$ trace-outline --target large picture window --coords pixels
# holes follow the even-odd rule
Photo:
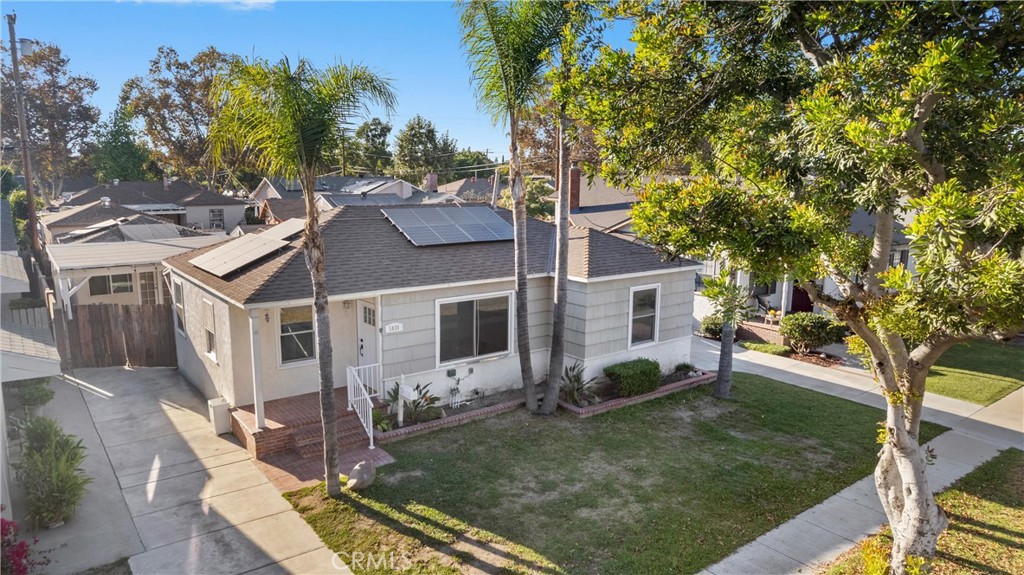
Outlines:
[[[510,310],[510,295],[499,296],[460,301],[440,303],[438,307],[438,318],[439,362],[443,363],[509,352]]]
[[[658,304],[659,286],[643,286],[642,287],[632,288],[630,292],[630,346],[640,345],[657,341],[658,316]]]
[[[90,294],[94,296],[124,293],[133,293],[133,283],[131,274],[117,274],[108,276],[94,276],[89,279],[89,284]]]
[[[280,350],[282,363],[295,362],[315,358],[316,354],[313,324],[313,311],[311,306],[286,307],[280,310]]]

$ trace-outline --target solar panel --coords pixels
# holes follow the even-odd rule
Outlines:
[[[264,237],[264,234],[248,234],[230,241],[208,252],[190,260],[193,265],[218,277],[222,277],[244,266],[254,262],[288,245],[286,241],[278,239]]]
[[[285,240],[297,235],[302,232],[305,226],[305,218],[292,218],[271,227],[260,234],[263,237],[272,239]]]
[[[511,240],[514,236],[513,228],[490,208],[481,206],[469,207],[426,207],[381,209],[385,215],[413,245],[422,246],[485,242]]]

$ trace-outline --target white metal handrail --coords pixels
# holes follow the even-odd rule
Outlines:
[[[376,363],[363,366],[349,366],[350,369],[354,370],[366,389],[370,397],[382,398],[384,393],[383,382],[381,376],[381,363]]]
[[[363,426],[368,436],[370,449],[374,449],[373,407],[372,396],[363,382],[360,377],[360,369],[352,366],[347,366],[348,387],[347,391],[348,401],[348,409],[355,411]]]

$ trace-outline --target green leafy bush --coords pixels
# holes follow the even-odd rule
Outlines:
[[[584,373],[585,369],[584,365],[577,361],[571,366],[565,366],[561,379],[561,389],[566,401],[579,407],[583,407],[600,402],[596,392],[596,378],[584,379]]]
[[[773,355],[785,356],[791,352],[790,348],[783,345],[769,343],[749,342],[745,341],[738,344],[747,349]]]
[[[724,321],[722,316],[719,312],[705,317],[700,322],[700,333],[705,336],[716,339],[720,339],[721,337]]]
[[[26,297],[21,297],[19,298],[15,298],[9,301],[8,308],[12,310],[27,309],[31,309],[45,307],[45,303],[42,299]]]
[[[48,386],[49,378],[39,378],[32,380],[30,384],[25,385],[20,388],[20,399],[23,406],[30,407],[38,407],[44,405],[53,399],[54,395],[54,391]]]
[[[649,359],[640,358],[611,365],[604,369],[604,373],[616,386],[620,396],[625,397],[637,395],[654,391],[659,385],[661,378],[660,367],[658,363]]]
[[[683,362],[685,363],[680,363],[675,366],[675,372],[689,373],[689,372],[694,370],[695,366],[689,363]]]
[[[28,517],[37,526],[65,521],[72,517],[85,492],[87,486],[91,481],[81,469],[86,449],[81,440],[65,433],[56,422],[47,418],[36,418],[25,426],[26,445],[23,460],[16,465],[16,476],[24,491],[28,509]]]
[[[840,341],[845,333],[845,326],[822,315],[809,312],[801,312],[785,316],[780,322],[780,334],[788,338],[794,350],[800,353],[809,353],[817,348]]]

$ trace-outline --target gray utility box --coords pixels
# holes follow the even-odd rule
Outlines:
[[[210,421],[216,434],[220,435],[231,432],[230,416],[228,403],[222,396],[208,401]]]

